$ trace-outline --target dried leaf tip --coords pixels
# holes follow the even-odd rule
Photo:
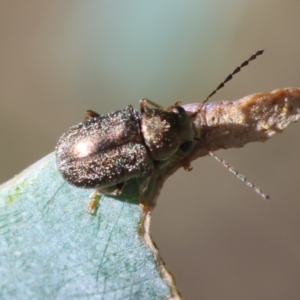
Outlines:
[[[300,117],[300,88],[285,88],[275,90],[271,92],[258,93],[244,97],[236,101],[218,101],[205,104],[199,112],[194,122],[196,130],[201,134],[202,144],[200,143],[199,147],[203,148],[204,143],[209,151],[215,151],[220,149],[239,148],[250,142],[263,142],[267,140],[276,133],[281,133],[290,123],[297,122]],[[192,112],[198,110],[200,103],[196,103],[183,106],[186,110]]]

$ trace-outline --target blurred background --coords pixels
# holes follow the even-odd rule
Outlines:
[[[230,0],[225,2],[213,0],[191,1],[87,1],[71,0],[33,1],[1,0],[0,8],[0,182],[4,182],[52,151],[60,135],[73,125],[83,120],[86,109],[91,109],[104,114],[131,104],[138,108],[138,99],[146,97],[166,106],[178,101],[189,103],[202,101],[231,71],[258,49],[264,48],[266,53],[237,75],[212,100],[234,100],[253,93],[273,90],[279,88],[300,86],[300,37],[299,0],[271,1]],[[153,215],[152,234],[169,269],[174,275],[184,299],[274,299],[300,299],[300,190],[299,177],[300,125],[294,124],[283,133],[263,144],[257,143],[250,144],[241,149],[216,152],[272,196],[272,202],[266,202],[232,175],[212,158],[206,157],[194,162],[192,172],[179,171],[166,182]]]

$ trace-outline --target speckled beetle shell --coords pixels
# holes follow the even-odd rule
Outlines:
[[[183,108],[179,106],[173,107],[172,111],[168,111],[144,107],[141,113],[128,106],[127,108],[105,115],[99,115],[72,127],[60,138],[56,147],[56,158],[59,171],[68,182],[78,187],[87,188],[94,188],[109,187],[126,181],[131,178],[143,176],[151,172],[154,167],[154,162],[165,161],[173,156],[179,151],[189,151],[193,143],[194,135],[192,121]]]

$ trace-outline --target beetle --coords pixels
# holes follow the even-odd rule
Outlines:
[[[150,176],[154,168],[160,167],[170,159],[181,157],[190,151],[194,144],[195,132],[193,121],[196,114],[188,114],[178,101],[172,106],[165,108],[147,99],[140,99],[140,113],[131,106],[105,115],[101,115],[91,110],[87,111],[85,121],[71,127],[59,140],[56,147],[56,160],[58,168],[64,179],[76,187],[97,189],[91,196],[90,212],[96,209],[94,198],[96,194],[107,193],[113,188],[112,194],[120,194],[125,182],[132,178],[145,176],[146,180]],[[182,163],[185,168],[189,168],[188,164]],[[147,104],[153,105],[150,109]]]
[[[105,115],[101,115],[91,110],[87,111],[85,121],[70,128],[59,140],[56,147],[56,160],[58,169],[62,175],[70,184],[83,188],[93,188],[97,190],[90,196],[91,200],[89,208],[89,213],[93,213],[97,210],[96,199],[97,195],[106,193],[117,194],[121,193],[125,182],[132,178],[145,177],[144,192],[147,187],[153,170],[162,166],[171,159],[180,159],[182,165],[186,170],[191,170],[189,162],[183,159],[184,155],[188,154],[197,140],[203,142],[193,123],[194,119],[207,101],[242,69],[258,56],[263,54],[264,50],[258,50],[232,72],[213,92],[209,94],[196,111],[188,114],[178,101],[172,106],[165,108],[146,98],[140,100],[140,113],[131,106],[121,110]],[[214,157],[239,178],[252,188],[265,199],[270,198],[243,176],[239,175],[227,162],[217,156],[207,148],[208,154]],[[150,108],[146,105],[151,104],[154,108]]]

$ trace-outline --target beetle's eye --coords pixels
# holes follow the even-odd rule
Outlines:
[[[191,141],[187,141],[183,143],[180,145],[180,150],[184,152],[188,152],[191,148],[193,144],[193,142]]]
[[[185,109],[184,108],[180,106],[177,106],[173,108],[173,112],[179,114],[180,113],[184,113],[185,111]]]

